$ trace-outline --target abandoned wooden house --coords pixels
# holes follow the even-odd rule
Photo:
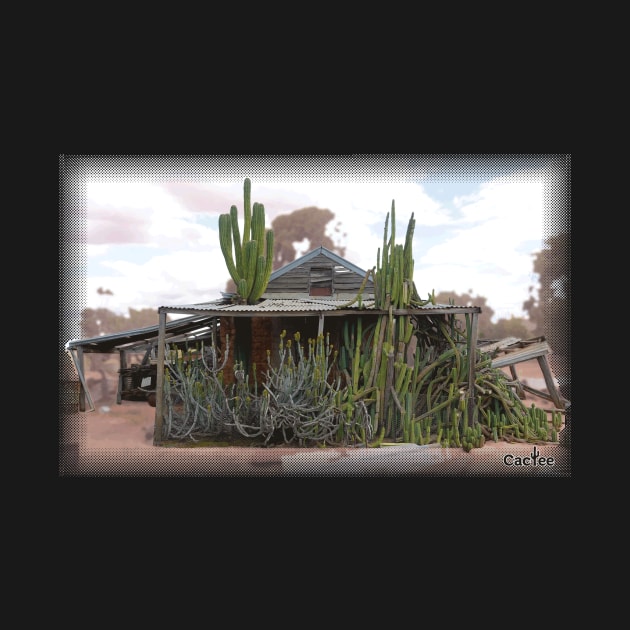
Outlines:
[[[210,343],[226,354],[222,380],[227,386],[235,380],[235,367],[240,366],[252,381],[264,382],[268,358],[277,356],[281,335],[285,331],[288,340],[298,333],[303,341],[326,333],[335,349],[343,345],[344,322],[354,323],[360,317],[365,328],[382,315],[396,316],[411,315],[416,322],[421,318],[438,319],[466,315],[471,323],[468,351],[477,347],[477,319],[480,307],[428,304],[424,306],[390,311],[375,308],[373,281],[365,271],[324,247],[318,247],[271,274],[266,290],[257,304],[242,304],[234,301],[231,294],[222,294],[221,298],[203,303],[159,306],[158,311],[158,325],[96,338],[69,341],[66,348],[73,360],[80,382],[79,409],[83,411],[93,406],[84,376],[84,354],[95,352],[119,354],[120,364],[117,403],[126,400],[143,400],[156,407],[154,442],[158,446],[162,440],[162,396],[167,347],[185,349],[198,342]],[[558,405],[562,402],[549,375],[548,388]],[[470,393],[474,395],[474,366],[472,361],[468,377]],[[532,356],[544,357],[548,349],[539,345]],[[140,353],[143,359],[130,365],[128,357]],[[168,315],[176,315],[179,319],[168,321]],[[510,360],[504,357],[502,365],[510,365]],[[520,356],[530,358],[528,353],[524,350]],[[516,356],[514,362],[526,359]]]

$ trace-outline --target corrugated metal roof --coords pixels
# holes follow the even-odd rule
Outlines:
[[[374,300],[363,300],[361,307],[356,301],[350,306],[346,306],[350,300],[321,297],[317,298],[298,298],[266,299],[254,305],[233,304],[229,297],[209,302],[195,304],[159,307],[167,312],[186,312],[195,311],[194,315],[167,322],[165,331],[167,339],[186,338],[201,338],[211,334],[210,325],[214,318],[224,313],[277,314],[295,312],[310,313],[314,315],[319,313],[350,310],[358,313],[374,310]],[[71,340],[66,343],[66,350],[72,351],[82,347],[85,352],[113,352],[121,348],[149,345],[157,340],[160,326],[156,325],[92,338]],[[479,307],[474,307],[438,304],[409,309],[415,313],[420,314],[436,310],[462,313],[479,312]]]
[[[94,348],[104,352],[112,352],[118,348],[130,344],[150,343],[157,339],[159,331],[159,324],[155,325],[96,337],[77,340],[69,340],[66,344],[66,350],[82,347],[87,350]],[[197,314],[168,322],[166,322],[165,331],[168,337],[185,334],[195,335],[197,331],[205,331],[212,317]]]
[[[296,299],[284,298],[280,299],[272,298],[267,298],[256,304],[235,304],[230,301],[220,301],[209,303],[159,307],[167,311],[187,310],[231,312],[244,312],[248,313],[265,312],[308,311],[331,311],[346,307],[350,299],[333,299],[302,298]],[[362,303],[364,308],[374,308],[374,300],[366,300]],[[351,306],[345,308],[359,308],[357,301]]]
[[[302,312],[328,312],[338,310],[375,310],[375,299],[363,300],[359,306],[358,300],[349,305],[350,300],[346,298],[342,299],[318,297],[308,298],[267,298],[256,304],[233,304],[229,298],[206,303],[171,306],[161,306],[160,309],[169,312],[186,311],[213,312],[228,313],[232,312],[249,313],[276,313],[297,311]],[[421,312],[432,310],[462,310],[469,312],[474,307],[440,304],[428,304],[422,307],[411,307],[415,311]]]

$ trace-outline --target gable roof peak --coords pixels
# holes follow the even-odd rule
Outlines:
[[[269,282],[277,278],[320,255],[324,256],[336,264],[344,267],[364,277],[366,271],[357,266],[322,245],[318,246],[302,256],[275,271],[270,275]]]

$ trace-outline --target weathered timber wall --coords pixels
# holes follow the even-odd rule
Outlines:
[[[350,293],[357,292],[360,287],[364,277],[345,267],[332,263],[330,259],[322,254],[289,271],[269,283],[266,289],[265,294],[280,293],[308,293],[311,279],[311,268],[321,269],[326,268],[332,268],[332,275],[333,293]],[[373,292],[373,282],[370,277],[366,285],[365,291],[369,293]]]

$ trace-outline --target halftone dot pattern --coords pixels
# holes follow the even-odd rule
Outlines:
[[[402,452],[383,467],[366,456],[344,463],[345,469],[315,462],[294,465],[290,474],[283,465],[252,471],[251,458],[234,454],[231,461],[204,458],[203,449],[136,449],[86,449],[81,414],[69,408],[76,397],[67,381],[76,382],[76,372],[63,348],[67,340],[81,338],[80,314],[85,304],[85,255],[86,189],[88,182],[242,182],[247,176],[255,182],[361,182],[484,181],[497,178],[507,181],[543,181],[545,193],[545,225],[570,225],[570,156],[563,154],[305,154],[260,155],[60,155],[60,476],[91,477],[184,477],[290,476],[515,476],[541,474],[498,466],[481,457],[471,457],[465,465],[441,461],[421,470],[413,453]],[[570,312],[566,322],[550,322],[561,335],[568,332]],[[570,471],[563,465],[542,474],[570,476]],[[562,379],[570,383],[569,356]],[[568,252],[564,264],[570,279],[570,260]]]
[[[547,444],[542,452],[547,458],[553,457],[553,465],[513,465],[532,455],[533,446],[520,444],[512,448],[508,444],[499,449],[489,448],[475,449],[466,454],[462,449],[444,448],[434,444],[425,447],[409,444],[375,449],[358,449],[352,452],[331,451],[328,457],[323,457],[321,452],[309,452],[283,457],[283,476],[300,478],[313,476],[340,477],[513,477],[533,476],[557,477],[566,476],[565,449]]]
[[[165,477],[227,477],[225,478],[283,476],[280,465],[257,468],[251,465],[250,448],[230,449],[229,457],[217,457],[215,453],[210,454],[203,449],[189,448],[165,448],[160,450],[135,448],[114,448],[110,449],[83,449],[80,455],[80,472],[74,476],[93,477]]]
[[[89,449],[74,445],[64,451],[65,459],[62,473],[67,476],[84,477],[186,477],[261,478],[354,477],[388,478],[423,477],[565,477],[568,472],[567,449],[554,445],[538,446],[538,457],[554,458],[553,465],[514,465],[533,455],[533,445],[504,445],[499,449],[486,447],[466,453],[461,449],[445,449],[436,445],[424,447],[403,444],[376,449],[353,448],[301,449],[292,448],[290,454],[283,454],[287,449],[265,449],[253,447],[212,449],[196,448],[166,448],[154,449],[132,448]],[[505,456],[512,458],[506,463]]]
[[[565,294],[567,307],[563,313],[556,310],[546,312],[544,322],[552,352],[549,361],[552,371],[558,380],[561,395],[570,401],[572,400],[571,379],[571,230],[571,155],[556,155],[548,162],[548,175],[545,179],[544,194],[545,215],[544,228],[544,240],[566,234],[566,250],[553,258],[548,256],[545,260],[549,277],[559,278],[561,282],[559,288]],[[571,430],[571,406],[565,411],[565,426],[561,433],[561,443],[566,446],[570,446]],[[541,300],[550,299],[550,295],[540,295]]]
[[[59,415],[60,419],[58,435],[60,457],[59,462],[60,475],[72,474],[78,470],[80,445],[84,442],[84,425],[78,412],[78,386],[77,377],[73,364],[65,350],[65,345],[69,340],[82,338],[81,321],[81,312],[85,308],[86,262],[86,219],[85,212],[86,182],[85,171],[82,161],[68,159],[62,154],[59,158],[59,304]]]

